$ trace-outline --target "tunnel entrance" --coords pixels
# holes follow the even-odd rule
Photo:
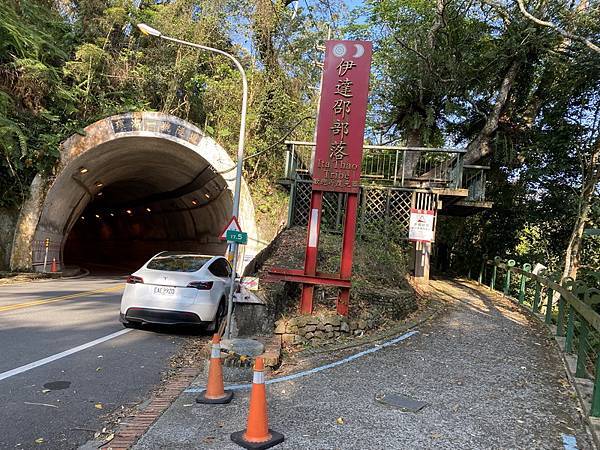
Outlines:
[[[231,216],[234,181],[233,162],[224,149],[194,126],[177,118],[158,113],[135,113],[110,117],[87,127],[84,136],[74,136],[63,144],[58,174],[51,182],[43,202],[31,249],[33,267],[40,271],[43,264],[45,239],[50,239],[49,261],[55,258],[60,265],[74,265],[102,272],[131,272],[156,253],[166,250],[198,252],[206,254],[224,254],[227,246],[217,237]],[[247,186],[243,182],[239,218],[243,228],[248,230],[251,242],[241,260],[247,263],[258,250],[253,204]]]
[[[169,250],[192,251],[211,254],[223,254],[226,248],[221,241],[214,239],[214,228],[219,225],[210,226],[215,216],[221,220],[219,213],[231,211],[231,198],[219,181],[207,182],[197,189],[182,195],[168,191],[160,184],[146,183],[142,180],[122,180],[107,186],[97,194],[76,220],[65,241],[63,256],[64,264],[84,267],[95,273],[117,273],[134,271],[152,256],[161,251]]]

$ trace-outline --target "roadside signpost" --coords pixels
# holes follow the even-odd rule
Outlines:
[[[47,237],[44,242],[45,250],[44,262],[43,267],[43,272],[46,273],[46,271],[48,256],[50,241]]]
[[[424,210],[411,208],[410,213],[409,236],[410,241],[431,243],[433,241],[434,235],[434,228],[435,210]]]
[[[233,304],[236,276],[236,271],[238,255],[237,246],[247,244],[248,240],[248,234],[242,231],[236,216],[233,216],[227,225],[220,234],[220,239],[226,241],[230,244],[230,248],[229,255],[233,254],[233,261],[230,261],[232,268],[230,282],[231,280],[231,286],[228,300],[226,336],[230,339],[231,331],[231,317],[233,309]]]
[[[240,232],[242,231],[236,216],[233,216],[220,234],[220,239],[224,241],[233,242],[237,242],[235,241],[230,241],[227,237],[227,232],[230,231]]]
[[[336,286],[340,288],[336,309],[339,314],[348,316],[353,251],[355,236],[363,145],[372,50],[372,43],[365,41],[349,41],[331,40],[326,42],[320,104],[317,125],[316,147],[313,159],[311,205],[310,210],[304,269],[300,270],[273,268],[268,272],[275,279],[302,283],[300,312],[312,314],[314,285]],[[340,268],[339,273],[323,273],[316,270],[323,196],[324,191],[346,193],[346,201]]]
[[[247,244],[248,240],[248,234],[244,232],[233,230],[227,230],[226,233],[226,241],[230,243],[236,243],[244,245]]]

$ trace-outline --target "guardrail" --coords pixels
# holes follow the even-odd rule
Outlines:
[[[541,272],[537,274],[532,272],[532,266],[527,263],[518,268],[514,260],[503,261],[499,256],[491,260],[485,259],[481,265],[477,280],[480,284],[488,286],[490,290],[501,290],[503,295],[512,297],[520,304],[527,307],[548,325],[555,325],[555,335],[564,339],[564,345],[560,346],[566,354],[576,358],[575,377],[593,380],[593,390],[589,415],[593,417],[600,417],[600,315],[592,307],[600,304],[600,290],[594,287],[589,287],[585,282],[568,279],[559,284],[560,274]]]
[[[487,172],[490,170],[490,166],[470,165],[463,165],[463,179],[462,186],[468,190],[468,200],[479,201],[485,201],[486,194]]]
[[[432,148],[365,145],[363,149],[361,176],[363,183],[370,184],[391,185],[395,187],[436,187],[458,189],[463,187],[463,157],[467,150],[460,148]],[[287,146],[284,179],[309,179],[313,142],[295,141],[286,141]],[[481,179],[479,173],[486,168],[482,166],[471,166],[477,171],[476,178]]]

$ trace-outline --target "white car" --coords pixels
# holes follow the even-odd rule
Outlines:
[[[227,304],[231,283],[231,267],[227,259],[221,256],[212,256],[182,252],[161,252],[153,257],[138,270],[128,277],[126,286],[121,300],[120,319],[126,328],[144,323],[174,325],[184,324],[193,325],[208,325],[208,330],[215,331],[227,315]]]

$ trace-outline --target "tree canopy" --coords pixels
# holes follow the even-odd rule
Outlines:
[[[349,12],[341,1],[232,0],[7,0],[0,15],[0,207],[18,208],[35,173],[52,174],[61,140],[104,116],[128,111],[153,110],[169,113],[194,122],[230,150],[236,148],[241,92],[238,73],[225,58],[140,36],[134,26],[142,21],[174,37],[216,47],[237,54],[249,72],[250,96],[247,155],[245,170],[254,190],[273,182],[282,167],[281,146],[273,145],[286,135],[309,140],[313,133],[320,72],[320,46],[327,35],[370,39],[375,45],[368,139],[376,143],[403,143],[422,146],[455,145],[467,147],[466,163],[480,162],[492,166],[488,192],[495,208],[467,220],[441,220],[441,236],[451,244],[458,267],[483,254],[545,260],[571,269],[598,263],[598,238],[583,238],[583,229],[599,224],[598,187],[600,151],[600,53],[595,50],[600,39],[600,4],[594,0],[581,0],[569,3],[558,0],[367,0]]]
[[[374,40],[377,46],[372,121],[379,131],[378,139],[382,142],[404,141],[414,145],[454,144],[467,148],[466,163],[480,162],[492,165],[489,194],[495,208],[465,221],[449,220],[442,222],[442,236],[452,245],[458,267],[468,265],[475,255],[510,256],[524,260],[549,261],[557,269],[566,256],[566,275],[573,276],[579,261],[581,231],[597,220],[600,137],[600,53],[594,50],[594,42],[600,42],[600,4],[586,0],[568,3],[557,0],[527,2],[484,0],[466,2],[450,0],[385,0],[366,2],[361,11],[367,18],[366,22],[351,27],[353,34]],[[594,241],[588,238],[584,243],[586,250]]]

